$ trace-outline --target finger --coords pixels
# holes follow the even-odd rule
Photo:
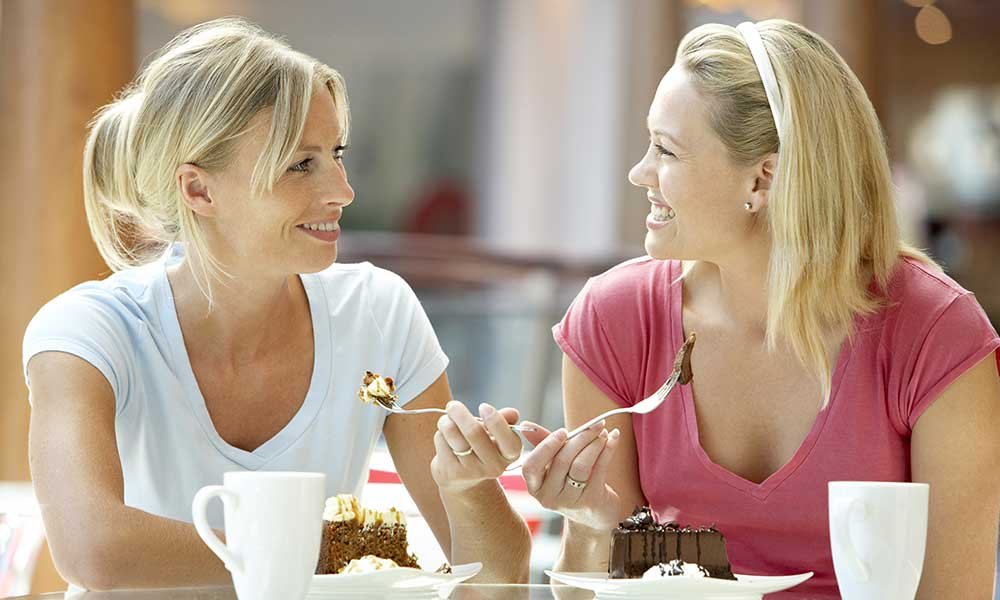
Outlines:
[[[529,421],[524,421],[522,424],[533,428],[533,431],[527,431],[521,432],[525,439],[533,446],[537,446],[545,439],[549,436],[551,432],[545,428],[539,425]]]
[[[498,411],[508,424],[512,425],[518,423],[520,416],[519,412],[516,408],[506,407],[498,410]]]
[[[566,441],[567,433],[566,429],[558,429],[539,443],[526,459],[522,467],[522,475],[525,480],[528,491],[534,495],[543,485],[548,466],[561,449]]]
[[[456,425],[479,459],[485,462],[501,463],[503,459],[499,456],[499,452],[491,439],[489,434],[483,424],[477,420],[463,404],[452,400],[445,406],[449,416]]]
[[[603,488],[606,484],[609,468],[615,452],[620,444],[620,431],[616,428],[609,433],[607,442],[603,450],[597,460],[591,472],[589,486]]]
[[[569,441],[568,441],[551,461],[545,480],[539,492],[539,499],[544,498],[551,502],[563,489],[566,485],[566,479],[570,466],[578,454],[598,436],[603,429],[603,423],[597,423]]]
[[[464,452],[470,449],[471,445],[451,418],[447,415],[443,415],[438,421],[438,430],[442,435],[453,452]]]
[[[443,466],[453,469],[460,465],[458,458],[454,453],[441,431],[437,431],[434,435],[434,444],[438,458],[441,462]]]
[[[519,458],[522,448],[522,443],[518,435],[511,430],[508,422],[501,413],[496,411],[490,404],[480,404],[479,411],[488,433],[493,439],[499,453],[506,463],[511,463]]]
[[[602,430],[599,435],[578,454],[571,464],[560,495],[559,503],[563,506],[575,506],[588,485],[594,463],[605,446],[608,434],[606,430]]]
[[[608,431],[602,430],[598,436],[579,453],[573,461],[568,472],[568,476],[577,481],[584,482],[588,482],[591,477],[594,465],[604,449],[608,438]]]

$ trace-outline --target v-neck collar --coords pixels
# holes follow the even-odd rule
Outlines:
[[[330,321],[324,287],[315,274],[299,274],[306,294],[312,321],[314,349],[314,361],[309,388],[303,403],[297,412],[279,432],[251,452],[229,445],[219,434],[212,421],[192,367],[186,348],[166,268],[182,259],[184,250],[181,244],[174,244],[163,262],[155,285],[164,286],[158,291],[161,302],[161,318],[171,352],[175,373],[186,392],[185,396],[195,417],[207,438],[223,456],[245,469],[254,470],[262,468],[272,459],[282,453],[301,437],[318,415],[328,391],[330,380],[329,372],[331,345]]]
[[[854,342],[851,336],[847,336],[842,343],[837,358],[831,381],[830,399],[826,406],[819,412],[806,436],[790,459],[760,483],[748,480],[713,461],[701,445],[693,393],[690,385],[680,386],[685,425],[695,453],[706,469],[723,482],[759,501],[763,501],[802,465],[818,442],[836,403],[843,376],[853,356]],[[680,262],[676,260],[670,281],[678,280],[678,284],[673,286],[671,333],[674,349],[679,350],[684,341],[683,318],[683,281],[680,277]]]

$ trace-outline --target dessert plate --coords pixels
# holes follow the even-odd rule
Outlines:
[[[383,598],[397,596],[433,598],[439,592],[450,592],[454,586],[476,575],[482,568],[482,563],[477,562],[452,566],[452,573],[446,574],[412,568],[393,568],[363,573],[314,575],[306,600],[316,600],[349,594],[355,598]]]
[[[756,600],[767,594],[791,588],[811,578],[812,572],[787,576],[761,576],[736,574],[737,581],[712,578],[700,578],[680,576],[651,579],[609,579],[606,573],[564,573],[547,570],[545,572],[551,579],[564,584],[593,591],[601,598],[651,598],[696,600],[702,598],[737,600]]]

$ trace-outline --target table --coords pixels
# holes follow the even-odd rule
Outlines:
[[[590,592],[560,585],[471,584],[459,584],[448,600],[590,600],[595,596]],[[126,590],[103,592],[90,592],[68,596],[62,593],[32,595],[8,599],[13,600],[110,600],[237,600],[232,587],[205,587],[150,590]]]

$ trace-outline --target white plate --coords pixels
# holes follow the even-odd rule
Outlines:
[[[336,595],[349,593],[354,597],[369,597],[376,598],[397,595],[434,597],[437,591],[449,591],[456,585],[476,575],[482,569],[482,563],[477,562],[452,566],[452,573],[448,574],[432,572],[414,568],[393,568],[365,573],[314,575],[307,598],[326,598]]]
[[[593,591],[602,597],[624,597],[637,598],[649,596],[666,599],[678,597],[694,600],[698,598],[727,599],[751,599],[760,598],[763,594],[776,592],[794,587],[812,577],[812,572],[802,574],[776,577],[772,576],[736,575],[737,581],[713,578],[671,577],[652,579],[609,579],[606,573],[563,573],[546,570],[545,573],[553,580],[568,585]]]

